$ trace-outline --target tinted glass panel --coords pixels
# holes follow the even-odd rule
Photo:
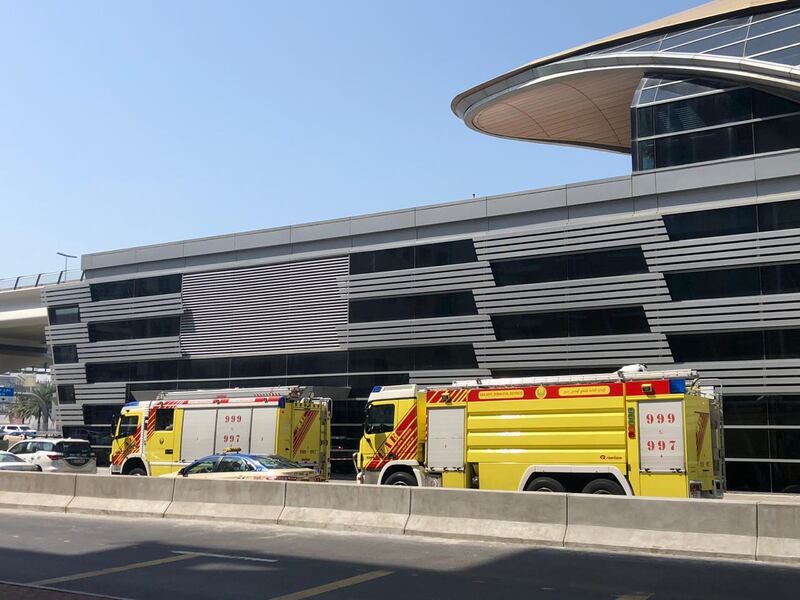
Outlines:
[[[768,492],[772,490],[771,481],[770,467],[769,463],[740,462],[730,461],[726,461],[726,472],[728,489],[732,491]]]
[[[632,247],[584,253],[553,256],[538,257],[492,262],[492,268],[495,281],[498,286],[576,279],[593,278],[648,272],[645,258],[640,247]]]
[[[725,449],[726,457],[733,458],[769,458],[769,439],[768,430],[762,429],[731,429],[725,428],[724,433]]]
[[[771,447],[771,457],[774,459],[800,459],[800,429],[776,429],[769,430]]]
[[[800,330],[768,330],[764,332],[765,336],[766,358],[772,359],[796,358],[800,357]]]
[[[761,92],[757,90],[752,90],[752,97],[754,117],[761,118],[796,112],[800,109],[800,104],[784,98]]]
[[[350,254],[350,274],[356,274],[436,266],[469,262],[475,262],[477,258],[472,240],[460,240],[456,241],[356,253]]]
[[[641,171],[644,170],[656,169],[655,152],[655,140],[645,140],[647,141],[638,142],[637,147],[637,169]]]
[[[52,349],[53,351],[53,355],[54,363],[58,364],[63,363],[78,363],[77,346],[73,344],[68,345],[54,345]]]
[[[354,323],[361,322],[444,317],[477,314],[475,303],[471,292],[456,292],[452,293],[420,295],[359,300],[350,301],[350,321]]]
[[[347,371],[347,352],[321,352],[319,353],[295,354],[289,354],[287,357],[287,371],[288,375],[299,374],[330,373],[341,373]]]
[[[48,309],[49,323],[52,325],[58,325],[71,324],[80,322],[80,315],[78,306],[61,306],[57,307],[51,307]]]
[[[764,357],[763,335],[762,331],[746,331],[744,332],[723,332],[695,334],[683,334],[667,335],[667,339],[675,361],[683,363],[701,361],[730,360],[758,360]]]
[[[286,355],[272,355],[270,356],[236,357],[231,359],[231,377],[260,377],[272,375],[286,375]]]
[[[57,395],[59,404],[75,404],[75,393],[73,385],[58,385],[57,388]]]
[[[794,463],[773,463],[771,467],[772,482],[773,486],[772,491],[780,493],[800,493],[800,464]]]
[[[754,150],[752,128],[751,124],[735,126],[701,131],[656,139],[656,168],[662,168],[753,154]]]
[[[649,326],[642,307],[624,307],[612,309],[586,310],[569,312],[497,315],[491,317],[498,340],[578,336],[614,335],[648,332]]]
[[[636,113],[636,123],[637,129],[635,137],[639,138],[644,137],[648,137],[655,134],[653,116],[654,118],[654,107],[650,106],[639,109]]]
[[[800,31],[797,29],[785,29],[787,30],[777,31],[773,33],[759,37],[752,37],[754,34],[750,33],[750,37],[747,41],[746,55],[751,56],[793,44],[797,43],[800,36]],[[763,24],[766,25],[771,21],[764,21]],[[788,15],[796,18],[796,14]]]
[[[764,231],[780,230],[800,227],[800,200],[793,200],[791,201],[770,203],[758,205],[758,220],[759,230]]]
[[[477,368],[477,362],[472,345],[461,345],[457,346],[442,346],[420,347],[414,349],[414,370],[462,369]]]
[[[770,424],[775,425],[800,425],[800,396],[769,396],[769,414]]]
[[[144,278],[139,279],[91,284],[90,288],[93,301],[98,301],[174,293],[181,292],[181,274]]]
[[[157,361],[132,363],[130,366],[130,381],[142,381],[173,380],[177,379],[179,361],[171,360],[166,361]]]
[[[89,334],[91,342],[163,337],[178,336],[180,328],[180,316],[145,319],[89,323]]]
[[[677,301],[704,298],[729,297],[759,295],[761,291],[759,268],[755,267],[750,268],[713,270],[682,273],[666,273],[665,277],[673,300]]]
[[[349,371],[354,372],[406,371],[413,370],[413,354],[411,348],[390,348],[388,349],[354,350],[349,352]]]
[[[723,412],[725,425],[768,425],[768,404],[766,396],[725,396],[723,403]]]
[[[118,415],[120,407],[117,405],[83,405],[83,417],[85,425],[111,425],[116,416]]]
[[[673,241],[678,240],[755,232],[757,228],[756,209],[754,205],[710,210],[663,216],[669,237]]]
[[[93,301],[102,301],[107,300],[128,298],[133,297],[133,280],[127,280],[125,281],[117,281],[94,284],[90,285],[91,296]]]
[[[791,293],[800,292],[800,263],[761,267],[762,290],[764,294]]]
[[[762,153],[776,151],[800,147],[800,116],[794,116],[790,117],[783,117],[754,123],[755,143],[755,152]]]
[[[655,134],[672,133],[738,121],[749,120],[752,116],[750,93],[749,89],[739,89],[661,104],[655,106]]]
[[[202,359],[200,360],[193,360],[181,361],[177,372],[178,378],[182,380],[195,379],[199,380],[204,379],[225,379],[229,377],[230,373],[230,359]]]

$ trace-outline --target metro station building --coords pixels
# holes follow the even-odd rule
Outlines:
[[[347,460],[359,438],[365,398],[374,385],[448,383],[455,378],[607,372],[639,361],[653,368],[684,364],[724,383],[728,486],[734,490],[800,492],[800,4],[773,0],[719,0],[633,30],[527,64],[456,96],[451,108],[473,130],[510,139],[582,146],[631,154],[631,176],[321,222],[83,255],[84,282],[45,288],[44,299],[50,314],[46,335],[53,357],[61,420],[67,434],[89,435],[99,449],[107,445],[111,415],[122,403],[164,390],[302,384],[350,386],[350,399],[333,402],[335,454]]]

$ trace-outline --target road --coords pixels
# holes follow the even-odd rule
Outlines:
[[[87,593],[134,600],[305,599],[469,599],[626,600],[771,598],[796,598],[800,583],[800,569],[730,562],[719,562],[531,548],[507,544],[458,542],[418,538],[325,532],[293,528],[135,518],[127,519],[105,517],[4,511],[0,513],[0,582],[0,598],[43,600],[83,600]],[[78,596],[9,587],[13,581],[82,594]]]

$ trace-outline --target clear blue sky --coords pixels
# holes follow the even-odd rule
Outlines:
[[[0,210],[3,231],[0,277],[62,268],[56,250],[76,254],[325,219],[624,174],[630,171],[628,156],[495,139],[470,130],[449,111],[455,94],[526,62],[688,8],[700,1],[585,0],[494,2],[474,1],[162,2],[26,2],[3,0],[0,4]]]

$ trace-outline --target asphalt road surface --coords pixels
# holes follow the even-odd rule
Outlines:
[[[744,563],[647,557],[532,548],[499,543],[457,542],[405,537],[335,533],[292,528],[134,518],[119,518],[1,511],[0,520],[0,598],[31,600],[89,600],[89,595],[140,600],[193,600],[234,598],[238,600],[364,599],[546,599],[617,600],[797,598],[800,587],[800,569]],[[38,588],[23,588],[11,584],[32,584]]]

